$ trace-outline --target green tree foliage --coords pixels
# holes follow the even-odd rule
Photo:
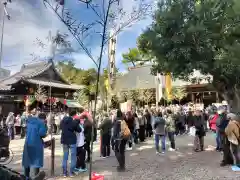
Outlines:
[[[86,87],[78,92],[78,97],[80,103],[84,103],[84,105],[85,105],[87,101],[89,104],[89,100],[90,94],[92,94],[95,92],[96,88],[97,77],[97,73],[95,69],[93,68],[87,70],[81,69],[75,67],[73,62],[72,61],[69,61],[65,62],[59,62],[57,66],[62,75],[69,83],[83,85]]]
[[[155,58],[155,64],[152,70],[154,74],[157,71],[165,73],[168,72],[172,72],[173,76],[181,79],[188,80],[194,69],[199,70],[205,75],[209,74],[213,76],[212,84],[232,106],[240,107],[240,93],[239,89],[240,69],[240,54],[239,50],[240,46],[240,2],[237,0],[206,0],[202,1],[196,0],[168,0],[158,4],[158,8],[155,14],[153,23],[139,38],[138,47],[144,52],[150,52]]]
[[[130,48],[128,52],[123,54],[122,55],[122,59],[123,57],[122,62],[123,64],[128,65],[130,64],[134,66],[135,67],[137,65],[143,65],[147,62],[149,62],[150,58],[151,57],[146,54],[148,53],[144,53],[142,52],[137,48],[132,48],[132,49]]]
[[[74,62],[70,61],[64,61],[58,63],[57,67],[65,79],[69,82],[73,84],[85,85],[85,88],[79,91],[78,94],[78,100],[82,105],[86,105],[89,101],[89,95],[95,93],[96,89],[97,75],[97,71],[93,68],[88,69],[86,70],[77,68],[74,66]],[[103,104],[104,107],[106,107],[107,103],[111,104],[111,96],[108,91],[105,82],[108,78],[108,72],[105,68],[100,76],[99,87],[99,95]],[[118,72],[118,69],[116,69],[116,72]]]

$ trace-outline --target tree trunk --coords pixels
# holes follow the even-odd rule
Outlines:
[[[228,106],[230,107],[228,107],[230,111],[231,112],[235,113],[240,112],[240,90],[239,90],[235,88],[234,89],[231,93],[227,92],[222,94],[222,95],[224,99],[224,100],[228,102]]]

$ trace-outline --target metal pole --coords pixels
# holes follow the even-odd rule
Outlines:
[[[3,15],[2,19],[3,17],[2,21],[2,25],[1,40],[1,45],[0,49],[1,47],[0,52],[0,69],[2,66],[1,67],[2,63],[3,48],[3,41],[4,33],[5,19],[5,12],[3,9]]]
[[[51,139],[51,176],[54,176],[55,172],[55,138],[53,136],[53,129],[54,129],[52,118],[52,111],[51,107],[52,103],[52,95],[51,90],[52,92],[51,80],[52,78],[50,74],[50,85],[49,89],[50,107],[49,109],[51,125],[50,129],[51,129],[50,133]]]

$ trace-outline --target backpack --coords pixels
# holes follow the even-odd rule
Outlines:
[[[131,133],[125,120],[121,120],[121,129],[120,134],[123,139],[128,139],[130,137]]]

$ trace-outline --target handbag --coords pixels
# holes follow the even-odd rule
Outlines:
[[[51,147],[52,143],[52,139],[44,138],[42,138],[43,144],[45,149],[46,148]]]

